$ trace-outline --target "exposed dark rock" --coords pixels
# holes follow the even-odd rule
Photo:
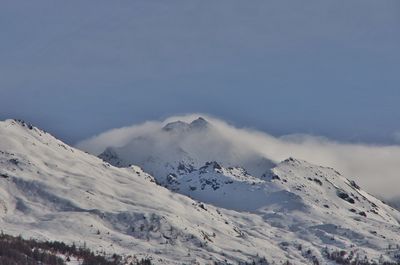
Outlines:
[[[316,178],[315,178],[312,180],[318,184],[318,185],[322,186],[323,185],[321,180],[320,180]]]
[[[199,119],[193,120],[190,124],[190,129],[204,129],[208,127],[209,125],[208,121],[201,117],[197,118]]]
[[[367,217],[366,213],[364,211],[360,211],[359,214],[360,215],[366,217]]]
[[[342,199],[352,204],[356,203],[355,202],[355,200],[349,196],[346,192],[342,190],[338,190],[337,192],[337,196]]]
[[[189,173],[193,172],[195,169],[192,165],[188,164],[180,163],[179,164],[177,168],[180,174]]]
[[[280,177],[277,175],[273,174],[272,176],[271,174],[271,180],[280,180]]]
[[[19,161],[18,160],[13,158],[14,159],[9,159],[9,162],[15,165],[18,165],[19,163]]]
[[[350,182],[351,186],[356,189],[359,190],[360,188],[360,186],[356,184],[357,183],[353,180],[351,181]]]
[[[13,120],[22,126],[28,128],[30,130],[34,129],[33,128],[33,125],[29,123],[24,121],[24,120],[19,119],[15,119]]]
[[[182,132],[189,129],[189,124],[185,122],[180,121],[177,121],[166,124],[162,129],[162,130],[169,132]]]

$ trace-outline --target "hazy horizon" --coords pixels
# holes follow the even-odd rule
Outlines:
[[[4,1],[0,10],[2,38],[0,45],[0,119],[19,118],[29,121],[71,144],[110,129],[142,123],[149,120],[162,120],[170,116],[196,112],[207,113],[240,127],[249,127],[277,136],[297,133],[323,136],[343,142],[394,145],[400,143],[400,109],[398,105],[400,76],[398,72],[400,37],[399,26],[399,1],[310,1],[306,3],[295,1],[256,1],[251,4],[238,1],[150,1],[119,2],[97,1],[79,1],[57,2],[40,0],[33,2]]]

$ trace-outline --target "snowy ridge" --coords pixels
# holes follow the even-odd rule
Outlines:
[[[8,120],[0,123],[0,224],[4,232],[81,244],[86,243],[90,248],[140,257],[150,256],[155,264],[210,264],[214,262],[235,264],[246,261],[261,261],[260,256],[278,264],[287,260],[294,264],[309,264],[317,260],[322,264],[330,263],[323,252],[343,249],[374,260],[385,259],[394,261],[398,253],[387,247],[398,243],[400,229],[398,212],[361,190],[355,183],[348,180],[332,169],[312,165],[304,161],[289,159],[273,167],[266,168],[265,174],[254,176],[243,167],[227,166],[217,161],[200,165],[181,162],[164,178],[153,177],[136,166],[119,168],[67,145],[45,132],[23,122]],[[162,179],[169,190],[155,183]]]

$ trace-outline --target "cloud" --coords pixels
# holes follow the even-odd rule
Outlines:
[[[400,131],[396,131],[393,135],[393,139],[396,143],[400,143]]]
[[[97,155],[101,153],[106,147],[121,147],[126,145],[136,138],[154,135],[161,143],[164,139],[159,138],[161,128],[167,123],[178,120],[190,122],[200,116],[204,117],[212,124],[215,129],[214,133],[210,133],[205,137],[192,138],[186,143],[185,148],[191,148],[191,152],[200,152],[201,150],[212,153],[214,157],[219,155],[222,160],[226,158],[236,159],[235,163],[241,159],[248,159],[248,154],[258,154],[275,162],[281,161],[289,157],[293,157],[305,160],[318,165],[333,167],[346,176],[359,182],[367,191],[387,199],[399,196],[398,186],[400,185],[400,146],[388,146],[344,143],[321,137],[301,134],[278,137],[249,128],[237,128],[220,119],[205,114],[191,114],[171,117],[163,121],[152,121],[137,125],[111,130],[78,143],[77,147]],[[206,146],[212,149],[204,148]]]

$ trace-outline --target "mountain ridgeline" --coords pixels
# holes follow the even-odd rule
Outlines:
[[[322,167],[292,157],[278,163],[226,140],[223,133],[211,123],[201,117],[190,122],[176,121],[166,124],[153,134],[135,138],[122,146],[106,148],[99,158],[69,146],[40,129],[21,121],[9,120],[0,123],[0,225],[5,233],[40,240],[64,241],[67,245],[85,246],[101,253],[117,253],[127,265],[143,260],[156,264],[386,264],[398,264],[400,260],[399,238],[400,230],[400,213],[365,191],[354,181],[348,179],[332,168]]]

